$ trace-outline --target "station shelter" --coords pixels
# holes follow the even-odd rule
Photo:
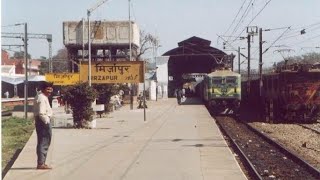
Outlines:
[[[216,69],[221,68],[231,68],[232,70],[233,59],[235,56],[233,54],[229,55],[222,51],[216,48],[209,46],[211,45],[211,41],[194,36],[178,43],[178,47],[170,50],[163,54],[161,60],[155,63],[159,66],[166,64],[167,75],[167,86],[167,93],[168,97],[173,97],[176,88],[183,88],[186,84],[195,86],[198,82],[202,80],[203,75],[211,72]],[[157,79],[161,79],[165,73],[160,74],[162,68],[159,68],[157,75]],[[161,82],[162,84],[166,84],[165,82]]]

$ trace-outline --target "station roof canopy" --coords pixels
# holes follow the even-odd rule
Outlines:
[[[229,63],[229,56],[224,52],[216,48],[209,46],[211,45],[211,41],[194,36],[178,43],[178,47],[168,51],[162,55],[165,56],[170,56],[169,61],[169,69],[173,69],[175,75],[177,72],[178,74],[185,73],[209,73],[215,68],[219,66],[224,66]]]
[[[218,58],[224,57],[227,54],[220,50],[216,48],[210,46],[211,42],[211,41],[194,36],[178,43],[178,47],[164,53],[163,56],[175,56],[194,55],[212,55]]]
[[[25,76],[1,76],[1,81],[14,85],[15,85],[19,84],[24,83],[25,79]],[[45,81],[45,76],[37,75],[31,75],[29,76],[28,77],[28,82],[34,82]]]

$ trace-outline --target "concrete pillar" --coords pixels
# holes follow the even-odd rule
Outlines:
[[[152,80],[153,81],[150,81],[149,96],[149,100],[156,100],[156,82]]]

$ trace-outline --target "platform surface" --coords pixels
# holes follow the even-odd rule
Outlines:
[[[93,129],[80,129],[54,128],[52,140],[46,163],[54,168],[51,170],[36,170],[36,133],[34,132],[12,167],[4,178],[6,180],[89,180],[183,180],[236,180],[246,179],[238,164],[213,119],[198,99],[188,98],[182,105],[178,105],[175,99],[170,98],[166,100],[148,101],[146,112],[146,121],[144,121],[144,109],[136,109],[137,105],[131,110],[128,104],[109,114],[97,119],[97,127]],[[62,108],[54,109],[58,117],[64,117]]]

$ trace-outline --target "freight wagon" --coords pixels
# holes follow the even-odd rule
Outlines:
[[[284,70],[277,72],[262,75],[262,85],[259,79],[250,81],[250,83],[246,82],[243,83],[244,94],[243,98],[252,106],[261,105],[260,109],[266,120],[273,122],[314,122],[319,118],[320,108],[320,71],[313,69],[309,71],[302,68],[293,68],[295,69]],[[259,90],[261,85],[261,91]]]

